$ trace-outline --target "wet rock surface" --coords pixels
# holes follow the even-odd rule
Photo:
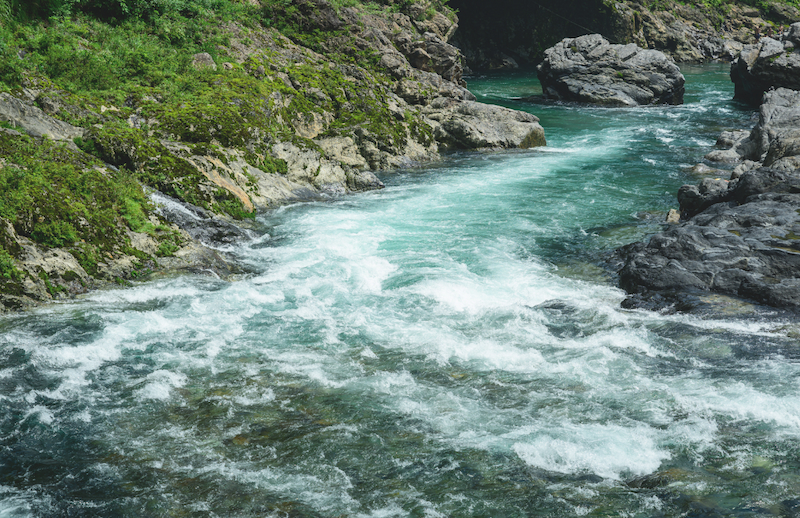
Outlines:
[[[634,44],[622,45],[611,44],[600,35],[595,34],[572,38],[566,38],[545,52],[545,60],[537,67],[545,98],[567,101],[574,101],[609,106],[634,106],[652,104],[681,104],[683,100],[685,79],[672,59],[659,51],[640,48]]]
[[[745,174],[725,191],[714,192],[715,202],[691,219],[653,236],[647,244],[637,243],[623,250],[627,258],[620,275],[620,286],[634,296],[628,300],[628,305],[637,306],[656,293],[665,298],[665,303],[675,303],[687,291],[714,291],[743,297],[773,306],[800,308],[800,171],[788,173],[762,168]]]
[[[714,292],[737,296],[780,308],[800,309],[800,161],[800,92],[780,88],[765,94],[757,125],[749,132],[724,132],[718,143],[732,146],[727,150],[709,154],[707,158],[741,163],[734,169],[730,179],[706,178],[697,185],[684,185],[678,192],[681,222],[654,236],[646,243],[636,243],[619,250],[625,262],[620,272],[620,286],[631,294],[624,304],[629,307],[663,308],[669,306],[680,308],[690,295]]]

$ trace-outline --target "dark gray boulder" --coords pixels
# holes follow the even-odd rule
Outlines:
[[[634,296],[628,300],[628,305],[636,306],[656,295],[662,303],[673,303],[680,300],[687,292],[711,291],[743,297],[773,306],[800,309],[800,170],[788,171],[761,168],[744,173],[739,179],[730,181],[724,192],[719,184],[699,190],[688,197],[684,188],[681,207],[685,214],[700,209],[698,213],[688,220],[653,236],[648,243],[637,243],[622,249],[626,262],[620,273],[620,286]]]
[[[685,78],[672,59],[659,51],[643,49],[633,44],[623,45],[611,44],[598,33],[574,38],[567,38],[545,51],[545,59],[538,67],[538,75],[546,98],[611,106],[632,106],[654,104],[683,104]]]
[[[712,161],[731,162],[750,160],[775,169],[790,170],[800,168],[800,92],[784,88],[778,88],[765,93],[759,111],[759,119],[755,127],[746,135],[742,132],[723,132],[717,144],[728,149],[720,149],[707,154],[706,158]],[[731,138],[725,138],[730,135],[736,135]]]
[[[800,22],[792,24],[788,31],[783,34],[777,34],[774,38],[764,37],[754,44],[745,46],[736,60],[731,63],[731,78],[735,86],[734,98],[753,105],[761,103],[763,94],[772,88],[784,87],[794,90],[800,90]]]

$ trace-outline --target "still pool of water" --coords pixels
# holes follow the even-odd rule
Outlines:
[[[531,73],[473,78],[469,86],[480,99],[536,113],[547,131],[548,147],[534,150],[453,155],[436,165],[382,174],[386,190],[281,208],[259,217],[260,236],[229,250],[258,273],[231,283],[197,275],[157,279],[127,289],[96,292],[78,300],[0,318],[0,517],[50,516],[526,517],[531,516],[796,516],[800,507],[800,330],[797,323],[743,303],[719,299],[719,316],[673,315],[621,310],[623,295],[596,264],[606,252],[658,230],[680,184],[695,180],[688,171],[713,145],[719,130],[751,126],[753,113],[730,101],[733,89],[723,65],[687,69],[686,105],[629,109],[600,109],[522,100],[541,91]]]

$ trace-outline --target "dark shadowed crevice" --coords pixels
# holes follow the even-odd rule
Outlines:
[[[561,0],[557,2],[545,0],[497,0],[491,3],[480,0],[450,0],[448,5],[458,10],[459,26],[452,42],[461,49],[468,67],[473,70],[484,70],[535,66],[540,61],[544,50],[566,37],[575,37],[590,33],[600,33],[612,41],[616,33],[614,8],[601,0]]]

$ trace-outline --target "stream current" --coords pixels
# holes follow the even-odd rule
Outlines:
[[[479,99],[536,113],[547,130],[547,148],[454,155],[433,166],[384,173],[385,190],[284,207],[258,217],[258,237],[229,250],[257,273],[233,282],[192,275],[156,279],[124,289],[102,291],[26,313],[0,316],[0,517],[121,516],[459,517],[598,516],[644,517],[797,516],[800,511],[800,333],[796,322],[766,309],[709,295],[718,313],[682,315],[620,309],[624,295],[597,264],[603,253],[657,231],[681,184],[698,181],[687,170],[709,151],[721,129],[751,127],[753,112],[734,103],[726,64],[685,69],[687,92],[685,105],[624,109],[600,109],[519,100],[541,92],[533,73],[474,78],[469,86]]]

